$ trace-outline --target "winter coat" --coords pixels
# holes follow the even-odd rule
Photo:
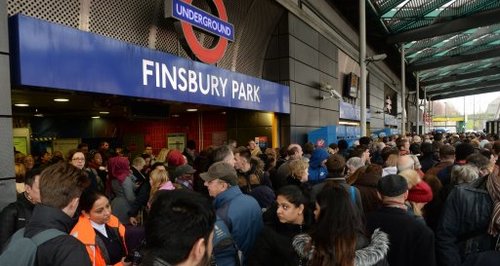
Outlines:
[[[104,266],[109,265],[105,262],[109,262],[109,256],[106,249],[104,243],[100,240],[91,224],[90,219],[81,215],[79,218],[78,222],[72,230],[70,234],[82,242],[86,247],[88,255],[92,262],[94,266]],[[125,227],[120,223],[116,217],[112,215],[109,222],[107,224],[119,237],[122,243],[122,247],[124,248],[124,252],[123,256],[127,255],[126,254],[125,237]],[[122,263],[120,262],[113,265],[122,265]]]
[[[383,205],[378,195],[377,186],[378,182],[381,177],[375,174],[370,174],[366,173],[361,175],[360,175],[352,185],[358,189],[361,195],[361,199],[364,213],[368,213],[374,211],[378,209]]]
[[[293,248],[292,242],[294,237],[297,235],[302,234],[308,231],[313,221],[313,216],[312,211],[304,210],[304,222],[302,225],[281,223],[277,216],[277,206],[275,205],[263,214],[265,226],[256,241],[253,249],[248,259],[248,265],[252,266],[263,265],[267,265],[271,266],[278,265],[284,265],[288,266],[297,265],[305,265],[306,260],[300,258]]]
[[[493,208],[493,203],[489,194],[486,188],[487,177],[480,177],[468,185],[462,186],[456,186],[449,195],[446,201],[442,212],[442,216],[438,224],[436,231],[436,248],[439,261],[441,265],[460,265],[466,258],[470,254],[494,249],[494,238],[487,234]]]
[[[223,220],[230,231],[233,238],[237,245],[238,249],[242,251],[244,256],[246,256],[253,246],[256,238],[262,229],[263,225],[261,214],[261,209],[256,201],[253,197],[243,194],[238,186],[231,186],[230,188],[216,196],[213,203],[216,210],[216,214]]]
[[[377,228],[371,236],[371,240],[369,242],[363,235],[358,235],[357,239],[354,264],[356,266],[367,266],[376,265],[378,266],[387,265],[387,255],[389,248],[389,242],[388,235]],[[309,260],[313,257],[314,247],[310,248],[312,240],[310,236],[306,234],[295,236],[293,243],[294,249],[296,250],[300,257]]]
[[[55,265],[62,266],[90,266],[91,262],[84,246],[80,241],[72,236],[66,234],[54,238],[40,245],[37,251],[36,258],[37,266],[51,266]],[[69,233],[76,222],[60,209],[46,206],[38,203],[34,208],[31,220],[26,226],[25,233],[25,237],[31,237],[47,229],[56,229],[64,232]]]
[[[378,228],[388,234],[390,242],[388,257],[389,265],[422,266],[436,266],[434,244],[434,236],[432,231],[426,226],[408,214],[406,210],[400,208],[384,206],[376,211],[366,214],[366,226],[368,232],[372,232]]]
[[[129,224],[129,218],[128,213],[131,209],[131,204],[133,204],[135,200],[134,185],[132,181],[131,176],[127,176],[123,182],[123,183],[116,179],[111,180],[112,188],[113,192],[115,196],[112,201],[111,205],[113,213],[119,220],[123,224]]]
[[[25,226],[29,221],[31,217],[33,209],[35,205],[28,200],[23,193],[18,194],[16,202],[11,203],[3,209],[0,213],[0,253],[6,245],[11,236],[18,230],[25,227]]]

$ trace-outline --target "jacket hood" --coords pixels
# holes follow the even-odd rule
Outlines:
[[[327,151],[323,149],[319,148],[313,151],[311,157],[309,161],[309,165],[312,167],[319,167],[323,161],[328,159],[329,155]]]
[[[365,266],[374,265],[386,258],[389,248],[389,242],[388,235],[380,230],[381,229],[376,229],[371,237],[371,242],[366,246],[362,248],[355,251],[355,261],[354,265],[359,266]],[[312,246],[312,240],[309,234],[300,234],[295,237],[292,244],[299,257],[309,260],[311,259],[314,251],[314,246]]]
[[[355,262],[354,265],[361,266],[375,265],[375,264],[384,259],[387,255],[389,248],[389,242],[388,235],[379,229],[376,229],[373,233],[371,237],[371,243],[367,246],[363,248],[356,250]]]

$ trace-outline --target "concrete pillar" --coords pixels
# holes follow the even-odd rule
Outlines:
[[[16,197],[15,183],[13,146],[12,119],[11,87],[10,80],[9,53],[8,39],[7,8],[7,0],[0,0],[0,137],[0,209],[2,209],[9,203],[15,201]]]

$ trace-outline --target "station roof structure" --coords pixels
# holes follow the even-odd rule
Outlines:
[[[435,100],[491,92],[500,91],[500,1],[496,0],[367,0],[367,32],[369,44],[373,46],[378,46],[378,50],[397,50],[400,58],[401,46],[405,49],[406,72],[415,76],[418,71],[421,88],[426,88],[427,96]],[[359,25],[357,13],[354,9],[359,8],[357,1],[347,0],[330,0],[332,4],[355,25]]]

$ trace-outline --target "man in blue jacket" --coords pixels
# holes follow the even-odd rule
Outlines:
[[[243,194],[238,186],[237,175],[236,171],[233,166],[225,162],[215,162],[208,170],[208,172],[199,175],[205,181],[204,184],[208,189],[210,197],[214,197],[214,205],[217,216],[223,220],[236,244],[238,250],[241,251],[243,256],[242,261],[245,262],[245,257],[252,248],[256,238],[263,227],[262,215],[261,210],[257,202],[253,197]]]

